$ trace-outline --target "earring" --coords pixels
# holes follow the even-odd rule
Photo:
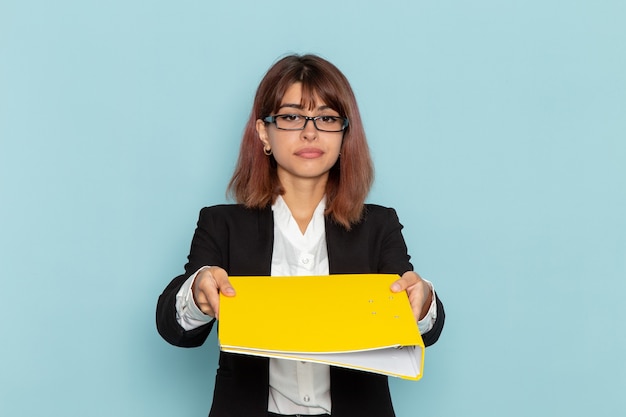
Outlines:
[[[272,151],[271,148],[267,147],[265,147],[264,146],[263,151],[266,156],[268,156],[272,155]]]

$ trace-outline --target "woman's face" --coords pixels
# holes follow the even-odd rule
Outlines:
[[[270,148],[277,163],[277,172],[282,184],[286,185],[295,180],[319,180],[326,181],[329,171],[338,159],[342,143],[343,132],[329,132],[317,130],[311,119],[306,124],[304,130],[282,130],[277,128],[275,123],[266,123],[261,120],[257,120],[256,128],[265,149]],[[323,116],[341,116],[338,112],[330,108],[316,96],[312,110],[301,106],[302,89],[300,83],[294,83],[287,90],[281,101],[280,107],[275,114],[289,114],[312,117]]]

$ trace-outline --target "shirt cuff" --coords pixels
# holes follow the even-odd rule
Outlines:
[[[436,298],[433,285],[430,281],[424,280],[431,288],[432,296],[432,300],[428,312],[424,318],[418,321],[418,328],[421,334],[425,333],[432,329],[436,320],[437,316]]]
[[[209,266],[204,266],[197,271],[186,280],[176,295],[176,319],[180,326],[187,331],[197,328],[214,320],[214,318],[203,313],[196,304],[193,297],[193,293],[192,289],[194,281],[198,273]]]

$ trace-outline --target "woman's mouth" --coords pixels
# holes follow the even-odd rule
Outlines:
[[[310,159],[317,158],[323,155],[325,153],[321,150],[316,148],[304,148],[295,152],[295,155],[303,158]]]

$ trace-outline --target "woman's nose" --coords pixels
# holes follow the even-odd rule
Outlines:
[[[301,138],[305,140],[314,140],[316,139],[318,135],[318,131],[316,127],[313,119],[309,118],[310,119],[306,119],[301,135]]]

